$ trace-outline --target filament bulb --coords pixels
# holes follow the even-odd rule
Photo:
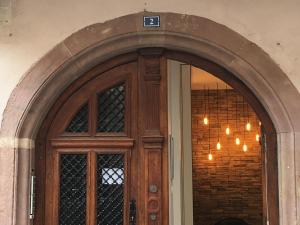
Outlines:
[[[218,142],[216,148],[217,146],[217,150],[220,150],[221,149],[221,145],[220,142]]]
[[[251,130],[251,125],[249,121],[246,125],[246,130],[249,131]]]
[[[256,141],[259,142],[260,136],[259,134],[256,134]]]
[[[236,145],[240,145],[240,139],[237,137],[235,140]]]
[[[226,132],[226,135],[229,135],[230,133],[230,129],[228,125],[225,132]]]
[[[248,149],[246,144],[244,142],[243,146],[243,150],[245,153]]]
[[[259,121],[259,126],[261,126],[261,121]]]
[[[205,116],[203,120],[204,124],[207,125],[208,123],[208,118]]]
[[[212,154],[210,153],[209,152],[208,159],[210,160],[214,159],[213,158]]]

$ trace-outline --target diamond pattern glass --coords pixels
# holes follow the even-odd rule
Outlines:
[[[104,91],[98,94],[98,111],[97,128],[97,132],[123,132],[125,125],[125,84],[119,85]]]
[[[83,154],[62,154],[60,162],[60,190],[59,225],[86,225],[86,194],[87,184],[86,180],[87,172],[87,156]]]
[[[125,179],[124,174],[124,155],[120,154],[98,154],[97,157],[97,225],[123,225],[123,221],[124,195],[124,183]]]
[[[88,109],[88,105],[87,103],[80,108],[80,109],[75,115],[69,124],[66,130],[66,132],[76,133],[83,132],[88,132],[88,115],[89,111]]]

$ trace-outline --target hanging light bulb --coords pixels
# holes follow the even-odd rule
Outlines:
[[[246,105],[247,119],[246,130],[249,131],[251,130],[251,126],[249,118],[250,118],[249,115],[249,106],[247,102]],[[244,103],[243,105],[243,112],[244,110]],[[244,99],[243,97],[243,102],[245,102]]]
[[[203,120],[204,124],[207,125],[208,123],[208,119],[206,115]]]
[[[248,149],[246,144],[244,142],[243,146],[243,150],[245,153]]]
[[[205,115],[203,121],[204,125],[208,125],[208,121],[209,123],[207,114],[208,112],[206,111],[209,111],[209,89],[207,89],[207,93],[205,97],[206,97],[205,104],[204,103],[205,111]],[[204,91],[205,89],[205,84],[204,86]]]
[[[240,140],[238,136],[235,140],[236,145],[240,145]]]
[[[251,128],[251,126],[249,122],[249,116],[248,107],[248,103],[247,105],[247,113],[248,121],[246,125],[243,130],[243,144],[244,142],[243,147],[243,151],[246,152],[247,150],[247,145],[245,143],[245,133],[247,129],[249,131]],[[244,96],[243,98],[243,116],[244,114],[244,109],[245,103]]]
[[[229,106],[228,101],[228,92],[227,83],[225,87],[226,89],[225,88],[226,98],[226,116],[227,126],[225,131],[226,135],[229,135],[230,134],[229,121],[229,109],[228,104]]]
[[[211,155],[210,140],[210,123],[208,126],[208,146],[209,152],[208,159],[211,161],[213,158],[212,153]],[[209,112],[210,114],[209,103],[209,88],[208,91],[208,115],[210,115]],[[207,121],[208,123],[208,120]]]
[[[258,134],[256,134],[256,140],[258,143],[260,139],[260,135]]]
[[[238,136],[239,134],[238,118],[238,95],[236,92],[236,96],[235,105],[236,103],[235,111],[236,111],[235,115],[236,119],[235,117],[236,125],[236,136],[237,136],[235,140],[235,144],[238,145],[240,145],[240,140]]]
[[[250,122],[247,122],[246,126],[246,130],[249,131],[251,130],[251,126]]]
[[[216,146],[217,150],[220,150],[221,149],[220,138],[220,128],[221,124],[220,126],[219,115],[219,95],[218,82],[217,85],[217,115],[218,131],[218,141]]]
[[[230,133],[230,129],[228,125],[225,132],[226,132],[226,135],[229,135]]]

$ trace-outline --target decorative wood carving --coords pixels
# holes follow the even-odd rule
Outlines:
[[[134,143],[134,139],[126,138],[104,138],[90,139],[86,138],[80,139],[68,138],[70,139],[55,139],[51,140],[51,143],[53,147],[60,148],[101,148],[105,147],[114,148],[129,148],[133,147]]]
[[[164,139],[166,139],[162,136],[143,136],[142,139],[144,144],[144,148],[147,149],[160,149],[160,151],[163,147]]]
[[[110,61],[106,64],[96,67],[69,87],[52,108],[39,133],[39,139],[42,145],[37,147],[43,149],[37,153],[37,164],[36,172],[38,180],[37,188],[39,192],[37,212],[34,225],[57,225],[59,218],[59,181],[60,177],[59,166],[60,155],[78,153],[87,155],[88,159],[87,184],[87,207],[86,224],[96,225],[96,187],[97,179],[96,170],[97,154],[113,154],[117,152],[125,155],[125,175],[127,179],[124,191],[124,225],[129,225],[129,202],[133,200],[137,203],[136,224],[151,225],[168,225],[168,160],[166,139],[167,135],[167,112],[166,73],[165,60],[162,54],[162,49],[156,48],[154,49],[144,49],[139,52],[138,58],[129,58],[122,63],[118,60],[114,63]],[[97,132],[96,126],[97,116],[97,93],[120,83],[125,83],[126,87],[125,114],[125,127],[124,132]],[[89,102],[89,111],[88,132],[71,133],[65,132],[65,128],[72,117],[73,110],[79,107],[82,102]]]
[[[167,191],[162,185],[166,183],[167,179],[164,168],[164,164],[167,160],[165,152],[168,150],[165,142],[167,133],[166,127],[167,112],[165,107],[167,104],[165,100],[166,96],[166,73],[165,68],[163,65],[164,61],[161,49],[144,49],[141,53],[139,60],[140,75],[142,79],[139,80],[140,96],[140,111],[141,117],[139,125],[140,125],[141,134],[140,138],[141,144],[140,148],[143,160],[142,168],[144,168],[141,175],[145,179],[142,184],[145,194],[143,197],[146,218],[145,225],[159,225],[164,224],[163,221],[167,221],[167,217],[162,213],[167,211],[164,207],[168,197]]]

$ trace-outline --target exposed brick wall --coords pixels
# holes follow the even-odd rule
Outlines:
[[[245,102],[243,114],[243,100],[242,96],[238,95],[238,101],[239,135],[241,142],[240,146],[235,145],[235,137],[233,134],[237,133],[236,124],[236,93],[232,90],[228,90],[229,118],[229,124],[231,129],[231,133],[228,137],[225,133],[227,122],[227,106],[225,90],[219,90],[219,111],[221,150],[216,150],[216,146],[218,134],[217,111],[217,95],[215,90],[210,90],[210,115],[209,119],[211,134],[210,145],[212,149],[213,158],[212,162],[208,160],[209,149],[208,148],[208,126],[203,124],[205,95],[203,90],[192,91],[192,133],[193,155],[193,187],[194,225],[213,225],[218,221],[225,218],[230,217],[240,218],[252,225],[262,225],[262,176],[261,153],[260,144],[255,140],[255,136],[259,128],[258,121],[254,112],[249,105],[249,116],[252,127],[251,131],[246,131],[245,137],[245,141],[248,146],[248,152],[242,151],[243,139],[243,131],[245,123],[247,119],[247,108]]]

